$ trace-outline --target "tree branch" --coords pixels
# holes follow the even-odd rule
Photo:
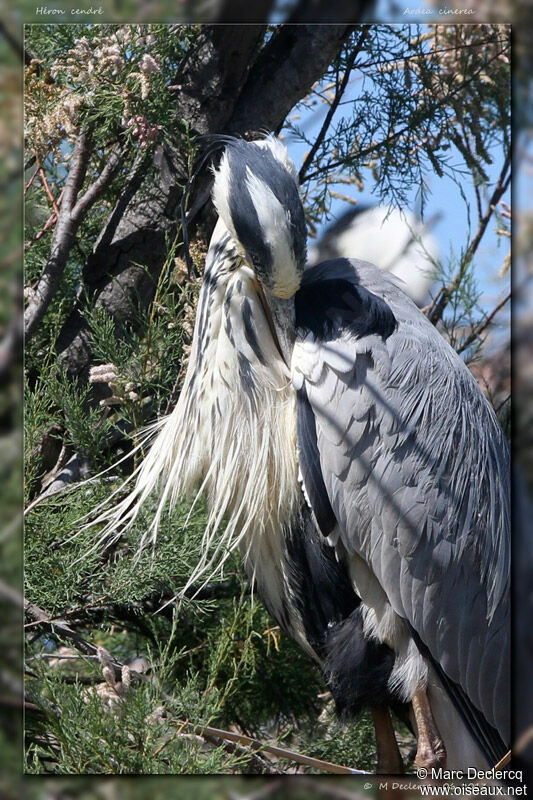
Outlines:
[[[433,105],[428,107],[424,114],[419,119],[419,125],[432,118],[435,114],[436,110],[448,104],[452,99],[460,94],[470,84],[475,80],[482,71],[486,70],[490,63],[498,58],[501,53],[497,53],[488,63],[482,67],[471,76],[467,78],[459,85],[452,89],[440,100]],[[365,157],[383,148],[387,148],[394,142],[402,137],[412,129],[412,123],[408,122],[403,128],[388,136],[380,142],[375,143],[357,152],[356,159],[360,162],[361,158]],[[330,161],[327,165],[307,176],[307,180],[311,180],[335,169],[341,166],[346,166],[345,160]],[[421,89],[422,95],[426,89]],[[362,68],[367,66],[363,64]]]
[[[46,177],[44,170],[40,164],[38,167],[38,172],[42,183],[46,193],[51,203],[54,212],[57,217],[59,217],[59,209],[55,198],[51,190]]]
[[[477,231],[461,261],[460,267],[448,285],[441,287],[430,305],[426,306],[423,310],[433,324],[437,323],[440,319],[453,294],[459,286],[467,268],[477,250],[496,207],[509,185],[511,175],[509,171],[511,164],[511,156],[509,152],[506,157],[496,185],[484,216],[480,220]]]
[[[90,134],[80,133],[76,142],[72,158],[70,171],[62,195],[61,206],[58,210],[41,167],[43,183],[58,216],[51,247],[51,255],[44,272],[39,281],[25,313],[25,336],[27,340],[33,335],[44,316],[61,280],[79,226],[88,211],[111,182],[122,161],[121,148],[117,145],[113,148],[103,169],[99,176],[78,200],[78,196],[84,181],[91,152]]]
[[[246,133],[258,136],[267,131],[276,131],[290,110],[310,89],[314,82],[320,78],[352,29],[352,25],[284,25],[277,28],[272,37],[263,48],[249,74],[227,128],[227,132],[239,135]]]
[[[25,187],[23,193],[25,197],[28,191],[31,187],[36,177],[39,173],[40,166],[37,166],[31,177]]]
[[[264,751],[278,757],[287,759],[303,765],[315,768],[327,772],[337,774],[349,774],[370,775],[370,772],[344,766],[302,754],[277,745],[266,744],[257,739],[237,733],[209,726],[196,725],[186,720],[175,720],[176,724],[190,726],[196,733],[244,745],[256,751]]]
[[[497,305],[488,316],[487,316],[475,327],[457,350],[458,353],[462,353],[468,346],[474,342],[489,325],[497,314],[511,298],[511,292],[509,292]]]
[[[332,119],[343,95],[349,80],[350,75],[365,39],[369,36],[369,28],[365,26],[361,35],[350,56],[340,85],[337,83],[334,98],[330,106],[321,129],[311,149],[308,153],[299,172],[299,182],[302,183],[305,177],[306,172],[313,160],[326,134]]]
[[[118,143],[112,149],[109,155],[107,162],[98,177],[78,200],[72,210],[71,215],[74,220],[81,221],[82,217],[90,208],[102,194],[104,190],[108,187],[119,168],[123,160],[122,149]]]
[[[43,318],[56,291],[65,268],[79,223],[71,217],[71,212],[84,180],[90,154],[90,143],[88,133],[82,132],[77,138],[71,161],[71,165],[65,187],[57,224],[53,235],[50,258],[40,279],[24,315],[26,341],[32,336]]]
[[[21,597],[17,604],[23,603],[25,614],[41,626],[65,640],[71,642],[78,651],[85,655],[94,657],[98,657],[99,653],[99,648],[94,645],[71,628],[67,623],[62,620],[52,620],[49,614],[29,601],[25,600]],[[117,682],[121,677],[123,664],[115,659],[111,659],[111,663]],[[132,676],[141,679],[143,676],[139,673],[131,671]],[[5,588],[0,585],[0,593]],[[15,593],[11,591],[11,596]]]

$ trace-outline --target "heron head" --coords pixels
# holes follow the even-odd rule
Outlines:
[[[215,175],[213,198],[215,206],[242,255],[264,288],[277,298],[290,299],[299,288],[306,259],[306,228],[304,212],[298,189],[296,170],[283,145],[276,139],[251,142],[229,138],[225,141],[226,147]]]

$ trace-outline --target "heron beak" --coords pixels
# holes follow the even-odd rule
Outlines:
[[[275,343],[286,365],[290,369],[292,354],[295,338],[295,317],[294,298],[284,299],[275,296],[254,276],[256,289],[259,297]]]
[[[267,290],[264,293],[266,305],[270,314],[270,319],[272,327],[277,339],[278,347],[283,358],[288,367],[290,367],[295,339],[295,314],[294,297],[287,299],[282,299],[275,296]]]

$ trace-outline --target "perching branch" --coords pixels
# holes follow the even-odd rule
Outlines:
[[[489,202],[485,215],[480,220],[477,231],[461,261],[460,267],[448,285],[441,287],[430,305],[426,306],[423,310],[433,324],[437,323],[440,319],[453,294],[459,286],[464,276],[466,270],[476,252],[491,218],[501,198],[509,186],[510,178],[511,155],[508,153],[502,168],[499,178]]]
[[[300,764],[322,770],[329,773],[351,775],[357,774],[362,775],[372,774],[367,771],[351,768],[295,752],[286,748],[275,745],[266,744],[255,738],[209,726],[194,725],[187,721],[175,720],[176,724],[192,726],[193,730],[200,735],[205,735],[227,741],[238,743],[257,751],[264,751],[273,755],[293,761]]]
[[[162,593],[147,597],[140,601],[136,602],[134,606],[115,602],[111,594],[106,594],[79,606],[63,611],[61,617],[48,617],[48,623],[65,622],[68,618],[83,619],[95,619],[111,608],[114,618],[125,621],[134,618],[140,608],[148,614],[160,613],[172,619],[173,610],[170,604],[175,598],[175,593]],[[238,580],[227,580],[194,588],[196,587],[192,586],[184,593],[184,597],[193,598],[198,601],[205,600],[237,598],[243,595],[250,595],[252,589],[248,586],[244,588]],[[37,627],[42,623],[40,618],[26,623],[25,628]],[[0,586],[0,596],[3,594]]]

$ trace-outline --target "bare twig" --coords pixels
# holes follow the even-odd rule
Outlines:
[[[323,124],[321,129],[312,147],[305,157],[303,164],[299,172],[299,182],[302,183],[305,178],[306,173],[325,136],[348,83],[356,59],[359,54],[365,39],[369,36],[369,28],[365,26],[361,35],[351,54],[346,66],[341,82],[336,84],[335,91],[335,95],[331,103]]]
[[[432,56],[439,55],[449,52],[456,52],[476,48],[480,49],[492,44],[502,44],[506,46],[496,55],[500,55],[509,50],[509,41],[507,38],[497,39],[488,39],[470,43],[454,44],[453,46],[430,50]],[[400,58],[396,56],[388,59],[382,59],[372,62],[368,61],[361,64],[361,69],[369,69],[373,67],[380,69],[388,65],[394,68],[401,69],[406,63],[420,58],[420,53],[416,52],[410,55]]]
[[[448,285],[441,287],[430,305],[426,306],[423,310],[434,325],[439,321],[453,294],[459,286],[467,268],[478,248],[486,229],[499,201],[509,185],[511,175],[510,172],[511,158],[510,153],[506,156],[501,172],[485,213],[480,220],[476,233],[470,243],[457,272]]]
[[[493,766],[493,770],[499,770],[507,764],[510,760],[512,756],[512,751],[508,750],[506,754]]]
[[[73,644],[75,648],[85,655],[96,657],[100,655],[97,647],[85,639],[62,620],[52,620],[49,614],[32,603],[20,597],[19,603],[23,603],[24,610],[27,616],[47,629]],[[117,681],[121,679],[123,664],[112,658],[112,667]],[[139,674],[132,671],[132,675],[138,678],[143,678]]]
[[[462,352],[479,337],[492,321],[497,314],[511,298],[511,292],[509,292],[497,305],[488,316],[487,316],[475,327],[457,350],[458,354]]]
[[[339,774],[372,774],[366,771],[359,770],[298,753],[283,747],[263,743],[259,740],[244,735],[210,726],[199,726],[184,720],[175,720],[176,724],[191,726],[193,730],[201,735],[208,735],[217,738],[238,743],[259,751],[264,751],[283,758],[330,773]]]
[[[24,248],[24,253],[49,230],[54,226],[58,218],[54,211],[43,227],[32,239],[25,243]],[[60,197],[59,203],[61,200],[61,195]]]
[[[24,196],[26,195],[28,191],[31,187],[36,177],[39,173],[39,167],[36,167],[36,168],[24,189]]]
[[[461,114],[459,118],[461,129],[463,136],[464,145],[469,155],[473,164],[475,161],[475,157],[472,151],[471,145],[462,114]],[[483,217],[482,202],[480,189],[478,181],[474,179],[473,184],[476,200],[478,219],[480,222]]]
[[[231,754],[235,754],[239,756],[244,757],[261,772],[267,774],[279,774],[279,770],[272,766],[270,762],[255,752],[250,752],[250,750],[240,744],[215,737],[205,734],[202,736],[198,734],[204,741],[211,742],[216,745],[220,746],[221,740],[225,750]]]
[[[53,210],[56,216],[59,218],[59,210],[58,205],[48,183],[43,167],[39,165],[38,169],[38,173],[46,193],[52,205]]]
[[[482,67],[471,76],[467,78],[458,86],[451,90],[440,100],[428,108],[424,115],[420,118],[419,123],[421,124],[434,116],[437,109],[441,108],[451,101],[454,97],[464,90],[466,86],[474,81],[483,70],[487,69],[490,65],[499,55],[499,53],[490,59],[488,63]],[[402,128],[379,142],[370,144],[369,146],[357,152],[357,157],[358,161],[367,156],[389,146],[394,142],[402,137],[411,130],[412,126],[411,121]],[[337,168],[345,165],[345,160],[332,161],[306,176],[306,180],[312,180]]]

